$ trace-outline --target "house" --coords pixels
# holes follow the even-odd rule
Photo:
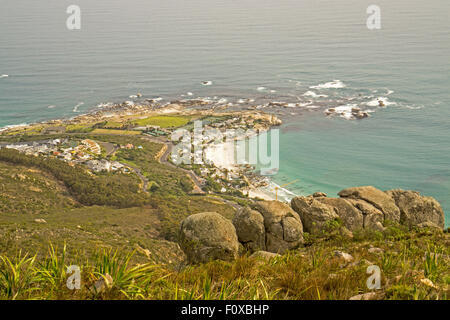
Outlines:
[[[87,147],[91,152],[98,155],[101,154],[101,148],[98,143],[97,143],[94,141],[89,139],[86,139],[81,141],[81,143]]]
[[[111,171],[111,167],[112,167],[111,163],[109,161],[102,159],[104,160],[91,160],[86,162],[87,167],[91,170],[95,172],[107,171],[107,172]]]

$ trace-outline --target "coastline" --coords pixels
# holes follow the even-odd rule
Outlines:
[[[258,198],[266,200],[276,200],[275,188],[278,188],[279,200],[288,201],[295,195],[288,190],[281,188],[269,178],[258,174],[253,166],[247,165],[237,165],[235,159],[237,147],[236,141],[259,135],[282,123],[274,114],[256,110],[251,111],[243,109],[235,111],[229,111],[224,108],[215,108],[203,109],[207,102],[195,100],[176,101],[162,104],[157,100],[146,100],[146,104],[137,104],[127,101],[117,104],[102,104],[102,110],[93,109],[89,112],[72,117],[48,120],[34,123],[14,125],[8,125],[0,129],[0,134],[2,138],[36,135],[54,134],[46,131],[50,128],[58,128],[81,127],[102,122],[109,122],[128,123],[130,119],[134,121],[148,117],[169,116],[187,116],[193,119],[207,117],[221,117],[232,118],[232,122],[229,127],[233,129],[252,129],[253,133],[246,133],[233,141],[211,142],[202,143],[204,148],[204,157],[208,165],[212,165],[224,179],[226,189],[223,193],[239,190],[251,198]],[[247,188],[236,188],[230,185],[237,180],[249,183]],[[226,121],[219,126],[220,131],[228,127],[223,125]],[[64,130],[58,134],[64,135],[71,132]]]

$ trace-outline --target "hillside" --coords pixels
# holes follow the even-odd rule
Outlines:
[[[193,166],[176,167],[168,159],[169,143],[162,137],[127,133],[137,120],[97,125],[71,125],[69,133],[44,135],[26,130],[3,135],[3,145],[12,144],[11,148],[0,148],[0,298],[9,299],[346,299],[367,292],[372,299],[449,299],[450,240],[448,231],[442,232],[442,211],[436,201],[415,193],[395,190],[383,192],[372,187],[343,190],[341,198],[329,198],[322,194],[294,199],[291,207],[277,202],[261,202],[242,195],[240,181],[232,185],[226,177],[212,179],[208,176],[217,168]],[[191,261],[193,256],[180,237],[180,224],[200,213],[215,213],[237,229],[239,236],[232,261]],[[82,289],[74,291],[66,288],[66,267],[77,264],[82,270]],[[367,268],[375,264],[382,270],[381,289],[373,292],[367,289]],[[192,126],[187,118],[156,117],[137,122],[141,125],[161,120],[164,127],[183,125]],[[262,223],[262,240],[253,225],[246,224],[246,213]],[[204,230],[213,237],[221,233],[211,226]],[[413,197],[416,207],[408,205],[402,197]],[[210,121],[230,121],[229,117],[219,118]],[[200,176],[205,168],[207,173],[203,180]],[[406,217],[412,225],[404,225]]]

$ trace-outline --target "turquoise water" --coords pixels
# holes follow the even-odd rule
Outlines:
[[[147,98],[177,99],[191,91],[194,97],[219,97],[235,103],[239,98],[252,98],[258,103],[270,101],[298,102],[304,105],[291,108],[270,108],[284,119],[281,138],[281,170],[274,180],[279,183],[300,179],[298,183],[291,185],[292,191],[303,194],[319,190],[334,194],[344,187],[369,184],[385,189],[398,187],[418,190],[439,200],[444,206],[449,221],[450,162],[449,121],[450,112],[449,75],[450,32],[448,27],[450,2],[446,0],[415,1],[397,0],[376,0],[381,9],[382,30],[371,31],[366,28],[366,8],[374,2],[362,0],[240,0],[182,0],[76,1],[82,11],[82,30],[69,32],[65,26],[67,8],[73,2],[57,0],[27,1],[0,0],[0,126],[11,125],[62,117],[71,117],[96,107],[99,103],[129,100],[129,96],[140,92]],[[370,118],[359,121],[323,116],[324,108],[353,105],[373,111]],[[316,85],[339,79],[342,88],[320,89]],[[386,98],[391,104],[384,108],[366,105],[377,98]],[[212,80],[213,86],[202,86],[201,81]],[[312,90],[318,97],[304,96]]]

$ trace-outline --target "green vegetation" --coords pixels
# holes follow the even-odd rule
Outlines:
[[[140,126],[145,126],[149,125],[158,126],[162,128],[173,128],[180,127],[185,125],[191,121],[191,118],[186,116],[153,116],[151,117],[150,117],[133,121],[133,124]]]
[[[121,207],[129,207],[142,205],[149,203],[149,199],[144,195],[139,193],[139,189],[135,179],[132,176],[119,174],[102,174],[98,176],[92,176],[82,166],[72,166],[58,159],[37,157],[29,156],[12,149],[0,149],[0,161],[23,166],[39,169],[50,174],[63,183],[70,193],[77,201],[84,205],[107,205]]]
[[[437,299],[448,300],[450,292],[449,264],[449,234],[429,234],[414,234],[407,240],[393,242],[387,238],[373,244],[384,250],[380,253],[370,253],[369,241],[343,241],[339,239],[332,239],[290,252],[280,257],[268,261],[242,256],[232,263],[215,261],[206,264],[190,266],[160,265],[148,261],[137,265],[133,260],[136,252],[98,249],[88,261],[80,258],[79,252],[70,253],[69,247],[62,246],[60,251],[51,245],[47,254],[40,257],[19,252],[13,255],[0,255],[0,298],[7,299],[161,299],[190,300],[229,299],[233,300],[272,299],[310,299],[314,300],[347,299],[355,295],[371,291],[366,288],[368,260],[382,269],[382,289],[374,291],[380,299]],[[69,265],[80,265],[82,278],[80,290],[69,290],[66,286],[67,277],[66,270]],[[356,258],[354,263],[344,264],[333,255],[336,249],[351,253]],[[100,290],[93,289],[95,284],[111,277],[111,285],[100,286]],[[433,257],[432,275],[429,269],[430,260],[423,257]],[[432,283],[425,281],[433,277]],[[385,263],[389,259],[389,268]]]
[[[66,126],[66,132],[71,133],[77,132],[84,133],[92,132],[94,124],[72,124],[74,125],[70,125]]]
[[[92,134],[105,134],[128,135],[140,135],[141,133],[141,131],[122,130],[106,129],[101,129],[99,128],[92,131]]]
[[[21,214],[24,212],[35,214],[46,213],[52,210],[59,210],[73,207],[75,203],[65,186],[48,174],[40,170],[0,162],[0,214],[6,213]]]
[[[109,150],[107,157],[137,168],[148,181],[148,194],[140,189],[141,181],[136,174],[106,173],[91,174],[82,166],[72,166],[58,159],[29,156],[10,149],[0,149],[0,299],[344,299],[371,291],[366,287],[368,265],[375,264],[382,269],[382,289],[376,291],[378,298],[391,299],[449,299],[450,275],[450,234],[428,230],[409,230],[405,227],[390,225],[384,233],[368,231],[354,232],[352,240],[340,232],[341,222],[337,220],[329,223],[326,233],[313,236],[305,233],[305,246],[269,261],[250,258],[246,253],[233,262],[215,261],[200,265],[184,266],[184,254],[176,243],[180,222],[188,216],[200,212],[217,212],[231,220],[239,206],[253,206],[253,201],[240,195],[190,195],[192,182],[185,172],[176,167],[160,163],[156,157],[160,153],[162,145],[137,136],[95,134],[96,133],[60,135],[75,140],[90,138]],[[80,290],[70,290],[66,287],[67,269],[71,264],[81,267],[82,285]],[[346,263],[333,256],[336,249],[353,255],[354,261]],[[94,284],[112,277],[112,284],[99,290],[94,289]],[[6,139],[44,139],[56,136],[20,136]],[[210,179],[206,189],[214,190],[219,187]],[[134,144],[132,149],[116,148],[127,144]],[[370,251],[373,246],[380,249]]]

